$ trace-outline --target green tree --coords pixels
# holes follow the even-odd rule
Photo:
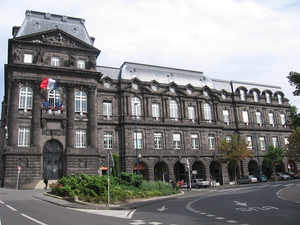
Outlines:
[[[291,129],[297,129],[297,127],[300,127],[300,116],[298,116],[297,111],[297,107],[295,106],[291,106],[290,111],[290,116],[286,123]]]
[[[249,144],[247,140],[241,137],[237,134],[230,136],[230,139],[226,139],[226,138],[219,141],[218,142],[218,151],[220,152],[222,161],[231,162],[232,167],[233,165],[235,180],[237,184],[237,178],[236,169],[241,166],[240,165],[241,160],[242,160],[248,157],[252,157],[253,155],[252,151],[248,149]]]
[[[114,176],[118,176],[120,173],[119,159],[118,155],[114,154],[112,154],[114,161],[114,166],[112,168],[112,175]]]
[[[268,147],[268,151],[267,153],[264,157],[264,161],[268,164],[269,164],[273,172],[274,177],[277,182],[278,178],[276,174],[275,167],[276,164],[281,162],[283,158],[283,149],[277,147],[271,146]]]
[[[295,87],[295,91],[293,92],[292,92],[294,96],[299,96],[300,94],[300,74],[297,72],[291,71],[287,77],[291,86]]]
[[[293,131],[288,138],[288,144],[286,145],[286,149],[285,153],[287,157],[296,161],[296,162],[300,162],[300,127],[299,127],[294,130]]]

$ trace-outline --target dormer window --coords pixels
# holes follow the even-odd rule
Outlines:
[[[60,66],[60,58],[56,56],[55,56],[51,58],[51,66]]]
[[[258,102],[259,101],[258,94],[255,90],[253,93],[253,96],[254,102]]]
[[[265,94],[266,98],[266,101],[269,105],[271,102],[271,97],[269,93],[267,93]]]
[[[278,99],[278,104],[282,104],[282,97],[279,93],[277,97]]]
[[[241,101],[245,101],[245,91],[244,90],[240,90],[240,99]]]
[[[80,69],[85,69],[85,61],[83,60],[78,60],[77,63],[77,68]]]
[[[33,55],[31,54],[25,53],[24,56],[24,63],[32,63],[33,61]]]

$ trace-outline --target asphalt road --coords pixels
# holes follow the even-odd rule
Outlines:
[[[117,225],[123,224],[130,225],[138,225],[147,224],[158,225],[162,224],[166,225],[219,224],[230,224],[253,225],[268,224],[277,225],[281,224],[298,225],[300,220],[300,180],[292,181],[270,182],[258,184],[202,189],[194,189],[181,195],[170,198],[160,198],[153,201],[139,202],[128,204],[118,207],[113,210],[108,210],[104,207],[84,205],[69,202],[52,198],[48,196],[44,196],[44,191],[26,191],[6,189],[0,189],[0,225],[34,225],[38,224],[43,225],[61,224],[66,225],[98,224]],[[135,206],[138,209],[132,210]]]
[[[300,205],[298,201],[300,191],[300,180],[287,182],[283,181],[249,185],[241,185],[224,189],[212,190],[208,193],[205,189],[195,190],[191,192],[199,192],[199,195],[186,198],[180,198],[158,203],[152,204],[137,210],[133,215],[129,224],[135,225],[142,224],[188,225],[201,224],[232,224],[255,225],[264,225],[268,224],[277,225],[296,225],[300,224]]]

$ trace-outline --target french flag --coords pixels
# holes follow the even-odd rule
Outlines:
[[[42,83],[41,81],[40,87],[43,89],[47,89],[56,90],[56,82],[57,84],[56,80],[49,78],[43,78]]]

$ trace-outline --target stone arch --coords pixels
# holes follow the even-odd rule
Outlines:
[[[43,151],[43,162],[44,176],[48,176],[49,181],[50,180],[56,180],[61,178],[63,174],[63,148],[62,144],[58,141],[54,139],[51,139],[44,144]]]
[[[258,164],[255,160],[251,160],[250,162],[249,160],[248,167],[249,175],[253,175],[257,177],[258,177],[259,173],[259,168]]]
[[[222,166],[220,162],[215,160],[210,163],[210,169],[211,179],[215,184],[216,185],[221,184],[219,185],[223,185],[223,181]]]
[[[185,175],[185,169],[183,164],[181,163],[179,162],[181,161],[177,161],[174,165],[173,167],[174,169],[174,179],[176,182],[179,181],[183,180],[187,181],[188,180],[186,176]]]
[[[192,165],[192,171],[196,171],[196,174],[193,174],[193,178],[198,178],[202,179],[207,180],[206,175],[206,169],[204,163],[202,161],[198,160],[199,161],[195,161]]]
[[[227,166],[228,170],[229,182],[235,182],[235,176],[236,174],[238,180],[240,177],[240,166],[236,165],[236,162],[235,162],[231,160],[228,164]]]
[[[149,180],[149,168],[147,164],[145,162],[141,161],[139,163],[139,175],[143,175],[143,179],[148,180]],[[137,175],[137,164],[136,162],[133,166],[133,173],[136,173]]]
[[[155,163],[154,168],[154,180],[156,181],[160,180],[161,181],[169,182],[169,169],[167,163],[163,161],[159,161]]]
[[[262,164],[262,170],[263,174],[267,176],[268,179],[270,179],[272,172],[272,170],[269,164],[265,161],[263,161]]]

